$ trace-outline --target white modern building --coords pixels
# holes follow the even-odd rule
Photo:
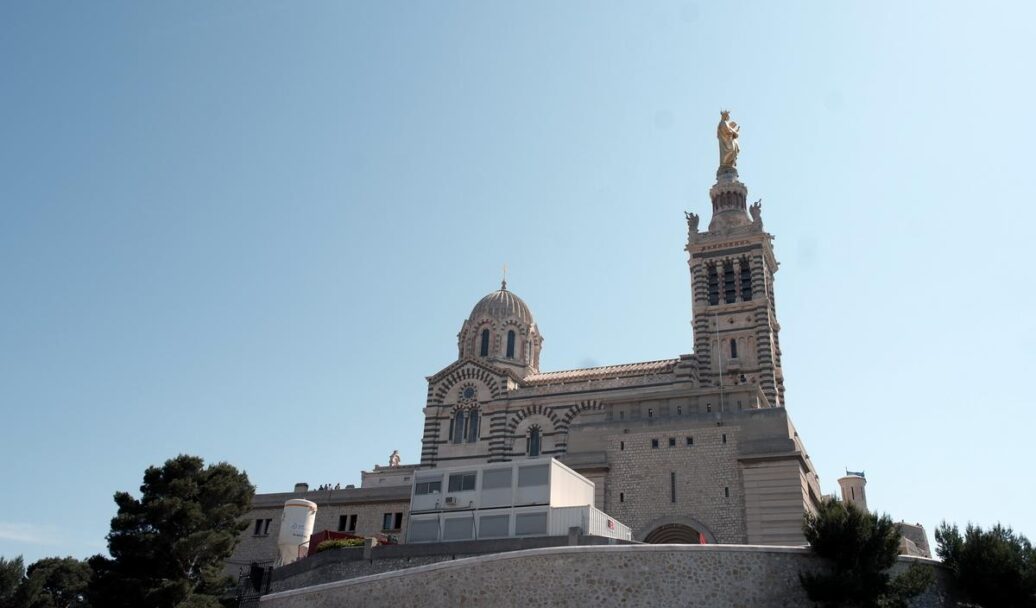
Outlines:
[[[412,490],[410,515],[406,541],[410,543],[534,536],[556,536],[568,534],[570,527],[579,527],[583,534],[631,540],[630,529],[594,507],[595,484],[553,458],[537,458],[507,462],[425,470],[416,473]]]

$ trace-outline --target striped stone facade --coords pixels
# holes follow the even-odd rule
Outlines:
[[[777,265],[770,235],[763,230],[759,203],[747,208],[747,191],[732,168],[724,168],[711,192],[714,213],[707,232],[698,232],[698,217],[688,213],[688,245],[695,353],[669,359],[585,369],[545,372],[538,371],[540,335],[528,306],[504,286],[478,303],[461,329],[458,360],[428,379],[421,466],[431,467],[505,461],[540,454],[554,456],[597,483],[597,506],[631,526],[636,536],[647,539],[660,526],[683,526],[715,543],[801,544],[801,518],[821,497],[815,470],[783,407],[784,392],[773,285]],[[503,351],[505,330],[533,336],[533,353]],[[479,330],[488,334],[487,347],[479,350]]]
[[[801,517],[818,502],[821,495],[815,469],[786,411],[773,282],[777,266],[770,235],[763,230],[760,205],[746,206],[747,190],[730,166],[721,170],[711,191],[712,217],[706,232],[698,231],[698,217],[687,213],[694,353],[665,359],[585,369],[540,372],[539,363],[543,340],[529,307],[504,284],[477,303],[458,334],[458,360],[428,378],[420,467],[452,467],[544,455],[556,457],[595,483],[595,505],[631,527],[635,539],[658,542],[802,545]],[[364,487],[305,494],[320,505],[318,528],[334,524],[343,514],[358,514],[363,534],[375,531],[385,513],[408,512],[409,487],[377,487],[408,480],[408,471],[376,470],[364,476]],[[248,537],[235,556],[239,563],[275,555],[276,511],[287,495],[256,496],[254,520],[274,519],[269,535]]]

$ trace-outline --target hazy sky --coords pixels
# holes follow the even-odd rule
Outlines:
[[[290,490],[294,482],[358,484],[360,473],[399,449],[405,463],[419,460],[426,378],[456,360],[456,333],[477,300],[497,287],[506,261],[510,288],[531,306],[544,337],[543,370],[667,358],[692,351],[684,210],[707,215],[716,162],[715,124],[723,107],[742,125],[740,172],[776,240],[776,294],[789,410],[829,493],[846,467],[867,472],[870,506],[931,529],[940,521],[1005,523],[1036,537],[1032,376],[1036,363],[1036,273],[1033,269],[1036,12],[1032,3],[776,2],[242,2],[4,2],[0,13],[0,556],[89,555],[103,550],[116,490],[137,490],[144,468],[184,452],[243,467],[262,492]]]

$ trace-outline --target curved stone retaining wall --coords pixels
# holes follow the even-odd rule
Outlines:
[[[804,548],[718,545],[628,545],[551,547],[467,558],[270,594],[262,598],[262,608],[421,607],[491,606],[513,608],[593,606],[597,607],[678,606],[721,608],[766,608],[810,606],[799,584],[798,573],[823,568],[823,563]],[[912,560],[934,565],[937,584],[913,604],[918,608],[953,606],[948,596],[945,573],[937,561],[901,557],[897,569],[905,568]]]
[[[368,553],[361,547],[325,551],[273,570],[269,591],[277,592],[412,568],[452,560],[538,548],[572,545],[600,545],[631,544],[627,541],[592,536],[551,536],[468,541],[463,541],[374,546]]]

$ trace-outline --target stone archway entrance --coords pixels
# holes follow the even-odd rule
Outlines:
[[[644,542],[652,544],[700,544],[700,535],[699,531],[687,525],[675,523],[670,523],[659,526],[655,528],[645,536]]]

